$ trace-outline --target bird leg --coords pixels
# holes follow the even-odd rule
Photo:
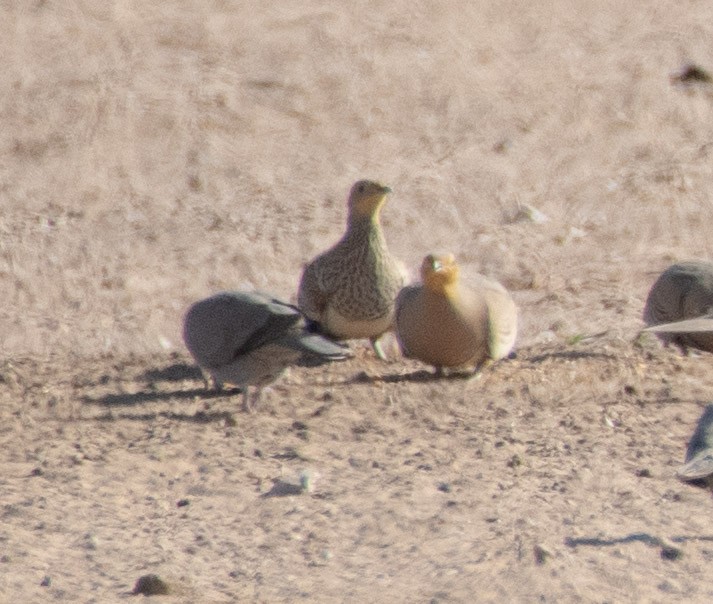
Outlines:
[[[249,386],[245,385],[243,387],[243,411],[251,413],[256,409],[261,400],[262,396],[262,387],[258,386],[253,394],[251,401],[249,390]]]
[[[201,372],[205,389],[210,392],[211,391],[220,392],[223,388],[223,384],[219,381],[208,371],[201,368]]]
[[[383,361],[387,361],[387,358],[383,351],[381,344],[380,337],[382,336],[376,336],[370,338],[371,345],[376,355],[379,359]]]
[[[249,386],[243,384],[242,388],[243,392],[243,411],[249,413],[253,412],[253,409],[250,403],[250,399]]]

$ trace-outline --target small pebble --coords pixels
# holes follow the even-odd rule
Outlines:
[[[522,465],[522,461],[519,455],[516,454],[511,457],[511,459],[507,461],[507,466],[513,469]]]
[[[671,75],[671,81],[686,84],[694,82],[706,84],[710,84],[713,80],[709,72],[701,66],[692,63],[688,63],[684,65],[676,72]]]
[[[319,475],[319,474],[313,471],[309,470],[303,470],[299,476],[300,485],[302,492],[310,493],[314,493],[315,483]]]
[[[661,558],[665,560],[674,561],[679,560],[683,556],[683,552],[681,548],[676,545],[672,543],[666,542],[662,542],[660,552]]]
[[[135,595],[141,594],[149,596],[154,595],[166,595],[170,593],[169,585],[157,575],[153,574],[149,574],[140,577],[137,581],[134,588],[133,593]]]
[[[552,555],[550,551],[540,544],[536,544],[533,548],[533,552],[535,559],[536,564],[543,565]]]

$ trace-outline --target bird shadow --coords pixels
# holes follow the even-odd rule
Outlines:
[[[365,379],[358,375],[353,378],[352,383],[376,382],[391,383],[427,383],[445,380],[461,380],[466,381],[472,379],[479,374],[472,371],[455,372],[444,374],[439,374],[435,372],[422,369],[407,373],[389,374],[378,376],[369,376]]]
[[[569,547],[575,548],[580,546],[601,547],[610,547],[623,544],[627,544],[640,542],[652,546],[662,546],[666,543],[660,538],[647,533],[633,533],[622,537],[607,538],[591,537],[581,537],[577,538],[569,537],[565,538],[564,543]],[[713,536],[703,535],[690,536],[684,535],[669,538],[668,541],[678,543],[682,543],[692,541],[700,541],[713,542]]]
[[[280,497],[284,497],[303,494],[306,491],[302,485],[289,482],[279,479],[274,480],[274,481],[271,489],[260,496],[263,498]]]
[[[154,369],[150,369],[141,374],[138,379],[147,382],[156,382],[160,381],[169,382],[174,382],[190,380],[197,380],[199,381],[203,379],[203,374],[198,366],[186,363],[176,363],[167,367]]]
[[[566,351],[560,351],[550,352],[534,356],[526,360],[533,363],[541,363],[547,360],[559,360],[563,359],[567,360],[590,359],[600,359],[615,360],[616,356],[610,353],[594,352],[571,350]]]
[[[204,377],[201,371],[197,366],[185,363],[176,363],[166,367],[149,369],[137,376],[136,381],[143,382],[143,389],[138,392],[132,393],[119,392],[109,393],[99,396],[84,396],[79,399],[85,404],[112,407],[133,406],[155,402],[182,400],[209,399],[227,397],[243,392],[238,388],[226,388],[219,390],[210,390],[203,387],[178,390],[158,390],[155,385],[160,382],[171,383],[190,381],[204,381]]]
[[[153,402],[157,402],[171,400],[187,400],[220,398],[240,393],[241,389],[207,390],[204,388],[194,388],[189,390],[171,391],[160,391],[146,390],[135,393],[111,393],[96,397],[85,396],[80,399],[82,403],[92,405],[99,405],[109,407],[134,406]]]
[[[201,410],[191,414],[168,411],[137,413],[126,413],[116,414],[112,411],[109,411],[104,414],[90,418],[92,421],[111,422],[119,420],[125,420],[143,422],[150,422],[159,419],[166,419],[170,421],[194,423],[199,424],[224,423],[233,427],[236,423],[233,412],[227,411],[205,411]]]

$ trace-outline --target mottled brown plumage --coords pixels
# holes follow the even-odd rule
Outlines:
[[[673,265],[664,271],[653,285],[648,295],[643,315],[644,322],[650,327],[645,331],[654,331],[666,345],[673,344],[685,352],[689,347],[713,352],[713,327],[705,321],[698,321],[702,318],[710,319],[713,312],[713,264],[702,262],[686,262]]]
[[[391,189],[373,181],[359,181],[352,186],[348,202],[349,212],[346,231],[338,243],[312,260],[304,268],[298,289],[298,305],[301,311],[325,333],[338,339],[369,338],[378,356],[384,358],[379,342],[380,337],[393,327],[394,306],[395,298],[404,281],[404,272],[388,250],[379,219],[381,209]]]
[[[517,309],[509,293],[498,283],[482,276],[468,286],[460,282],[458,267],[452,254],[431,254],[425,257],[421,268],[422,284],[405,287],[400,291],[396,304],[396,334],[404,355],[418,359],[435,367],[439,373],[444,368],[478,368],[488,361],[501,359],[510,353],[514,345],[517,332]]]

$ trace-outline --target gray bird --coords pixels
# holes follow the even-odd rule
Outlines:
[[[186,312],[183,329],[183,335],[186,346],[198,365],[213,379],[216,388],[221,389],[224,383],[239,385],[243,392],[243,403],[246,410],[252,410],[260,398],[262,388],[282,375],[288,366],[311,360],[325,361],[341,360],[351,356],[349,349],[320,335],[306,331],[304,319],[298,309],[267,294],[255,292],[221,292],[195,303]],[[254,401],[250,403],[249,386],[258,388]]]
[[[378,339],[393,327],[395,297],[405,281],[405,272],[402,265],[390,255],[379,219],[381,209],[391,188],[375,182],[363,180],[353,184],[348,201],[348,218],[346,232],[334,246],[316,257],[304,267],[298,290],[298,308],[323,332],[339,340],[369,338],[376,353],[381,359],[385,358]]]
[[[643,315],[644,321],[649,327],[643,331],[655,332],[666,345],[674,344],[685,353],[689,347],[713,352],[713,264],[705,262],[685,262],[670,266],[659,277],[649,292]]]
[[[517,309],[509,293],[502,285],[483,276],[469,284],[460,283],[459,269],[453,254],[429,254],[424,258],[421,269],[422,284],[404,287],[398,295],[396,303],[396,334],[404,356],[418,359],[435,367],[437,374],[443,374],[443,368],[464,368],[477,369],[486,363],[503,358],[511,352],[517,336]]]
[[[713,405],[708,405],[699,420],[688,446],[685,459],[686,463],[679,468],[677,472],[678,478],[693,485],[713,490]]]

